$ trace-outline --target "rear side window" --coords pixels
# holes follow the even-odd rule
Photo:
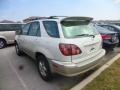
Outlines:
[[[32,22],[30,27],[29,30],[28,35],[31,36],[40,36],[40,26],[39,22]]]
[[[114,28],[110,26],[103,25],[103,27],[109,30],[114,31]]]
[[[30,25],[30,23],[26,24],[22,27],[22,35],[27,35]]]
[[[103,25],[99,25],[107,29],[110,29],[109,26]]]
[[[57,22],[55,21],[43,21],[43,26],[44,24],[45,29],[49,36],[57,38],[59,38],[59,34]]]
[[[107,28],[111,30],[111,31],[115,31],[115,28],[114,28],[110,26]]]

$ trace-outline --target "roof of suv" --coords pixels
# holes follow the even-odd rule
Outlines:
[[[33,18],[29,20],[29,22],[33,21],[46,20],[50,20],[63,21],[85,21],[89,22],[93,20],[94,19],[90,17],[86,17],[72,16],[73,17],[67,16],[51,16],[49,17],[42,17],[38,18],[37,16],[37,18]]]

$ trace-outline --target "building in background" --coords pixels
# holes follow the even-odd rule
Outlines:
[[[93,21],[94,23],[105,24],[115,24],[120,26],[120,20],[99,20],[97,21]]]
[[[3,20],[1,21],[0,22],[1,23],[23,23],[20,21],[15,21],[7,20]]]

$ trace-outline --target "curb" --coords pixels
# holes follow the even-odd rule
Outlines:
[[[84,88],[85,86],[91,82],[93,81],[91,80],[93,80],[98,76],[106,69],[117,60],[120,58],[120,54],[118,54],[110,60],[96,71],[85,79],[78,84],[69,90],[80,90]]]

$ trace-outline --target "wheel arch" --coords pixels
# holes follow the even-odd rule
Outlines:
[[[35,50],[35,55],[34,56],[36,59],[36,55],[40,54],[41,55],[45,56],[47,60],[48,59],[52,59],[53,57],[52,53],[48,50],[47,50],[44,48],[40,48]]]
[[[17,42],[15,39],[14,41],[15,45]]]
[[[37,57],[42,55],[43,56],[46,58],[46,57],[43,53],[39,52],[36,52],[35,55],[36,61],[37,59]]]
[[[6,45],[7,43],[7,42],[5,38],[0,37],[0,39],[4,41],[5,43]]]
[[[37,57],[39,56],[43,56],[47,59],[46,60],[48,63],[50,67],[51,68],[52,68],[51,63],[51,62],[47,57],[46,55],[40,52],[36,52],[35,55],[35,59],[37,63],[38,61]]]

